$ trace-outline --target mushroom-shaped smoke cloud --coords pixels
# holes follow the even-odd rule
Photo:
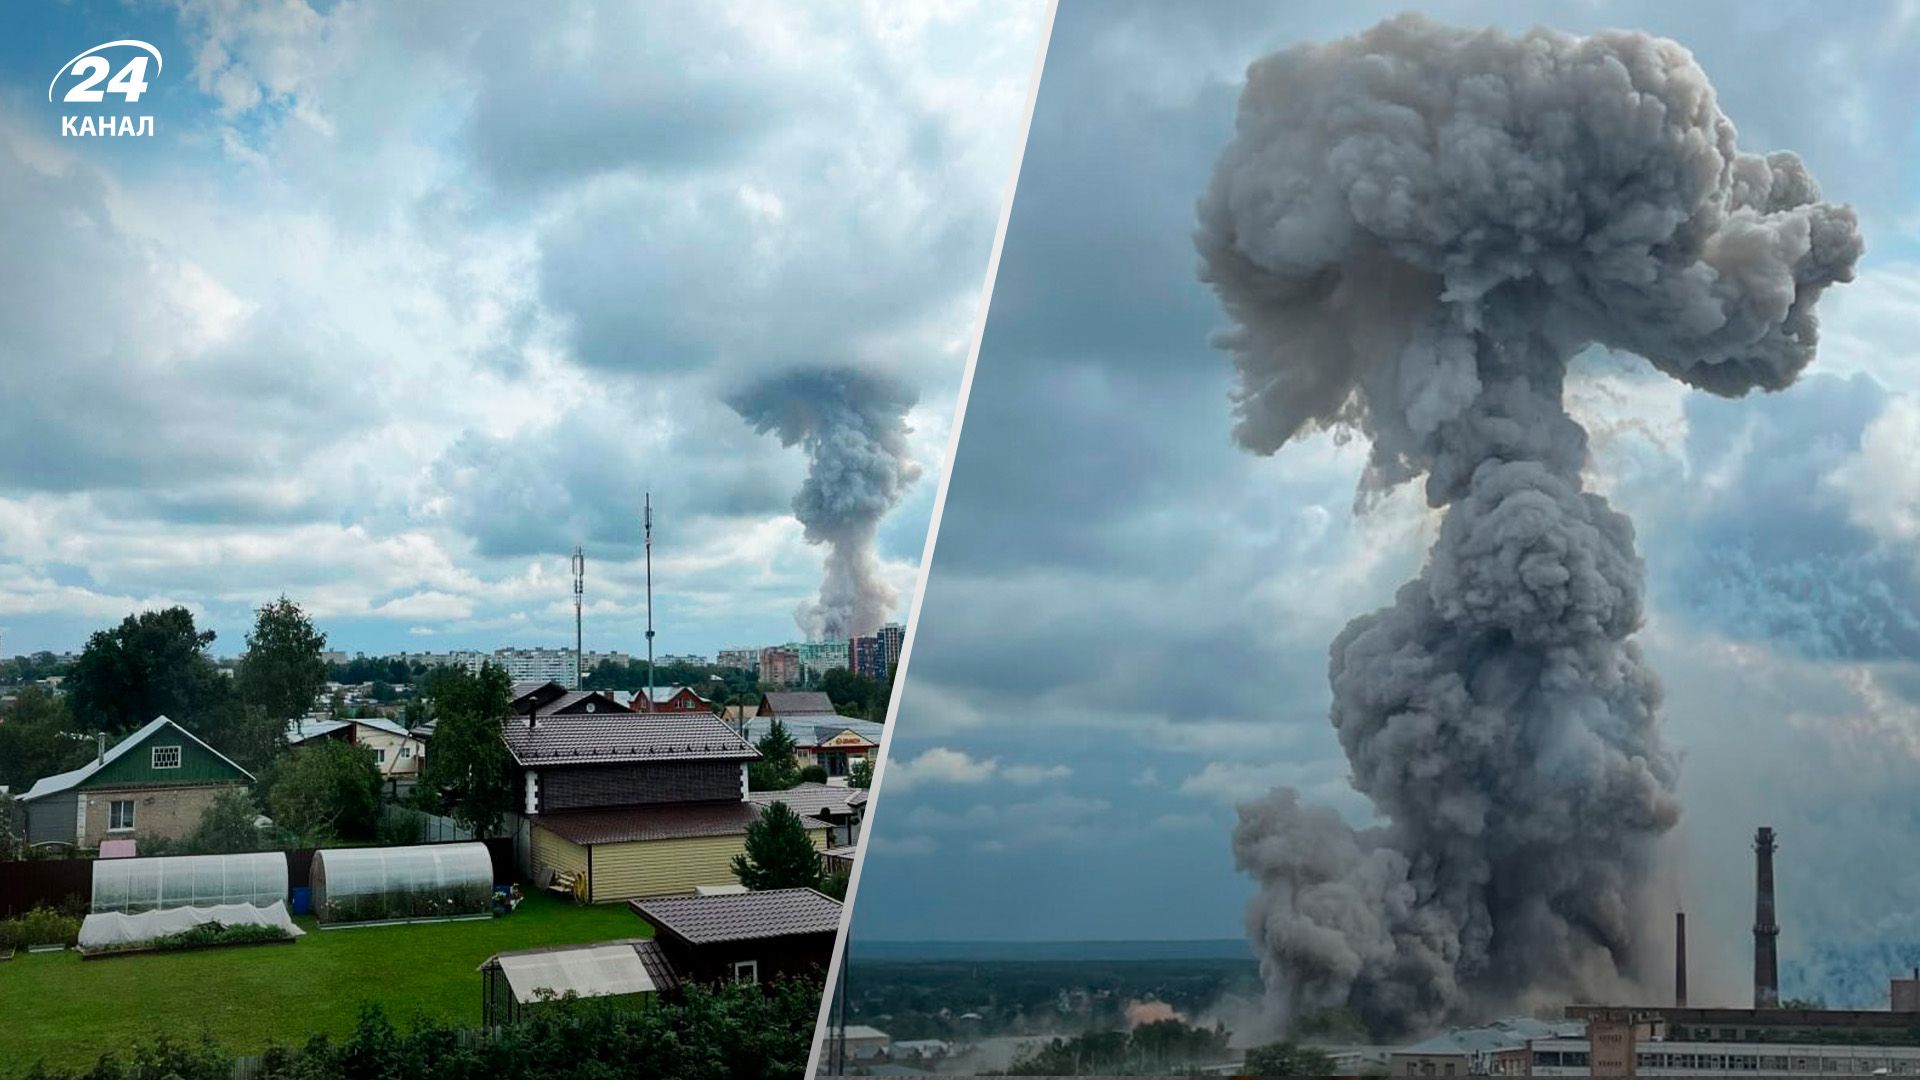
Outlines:
[[[1408,15],[1332,44],[1292,48],[1253,63],[1240,101],[1236,130],[1198,207],[1203,272],[1232,321],[1220,341],[1238,370],[1236,439],[1263,455],[1317,429],[1358,429],[1372,444],[1361,494],[1424,475],[1427,502],[1446,511],[1426,568],[1386,608],[1355,619],[1331,646],[1332,719],[1360,790],[1384,822],[1361,831],[1283,791],[1242,807],[1233,843],[1239,865],[1260,884],[1249,922],[1270,990],[1285,1010],[1350,1005],[1380,1033],[1417,1030],[1536,991],[1598,992],[1636,975],[1636,937],[1654,840],[1677,822],[1676,766],[1659,733],[1659,686],[1629,638],[1642,618],[1643,570],[1629,520],[1582,486],[1587,436],[1562,405],[1568,360],[1591,344],[1633,352],[1684,383],[1727,397],[1788,386],[1815,355],[1815,303],[1828,284],[1849,280],[1862,248],[1852,210],[1825,202],[1794,154],[1744,155],[1704,73],[1680,44],[1638,33],[1460,32]]]
[[[808,474],[792,505],[808,542],[828,545],[827,565],[818,600],[802,606],[795,617],[809,640],[842,640],[872,633],[894,613],[899,595],[882,577],[873,547],[880,518],[896,504],[921,471],[908,455],[906,415],[918,399],[911,387],[888,376],[858,367],[790,370],[759,381],[732,396],[727,403],[761,433],[774,432],[785,446],[803,445],[811,460]]]

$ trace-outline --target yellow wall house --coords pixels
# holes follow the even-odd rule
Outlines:
[[[748,798],[746,765],[760,755],[748,741],[718,718],[704,713],[569,712],[559,700],[506,720],[504,737],[517,765],[521,807],[527,830],[527,861],[536,883],[545,884],[557,875],[579,880],[575,894],[596,903],[695,892],[698,887],[736,884],[730,861],[744,850],[746,829],[762,811],[762,803]],[[830,824],[801,812],[817,849],[828,848]]]

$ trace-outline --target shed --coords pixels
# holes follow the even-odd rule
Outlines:
[[[783,976],[805,976],[825,967],[831,958],[841,919],[841,904],[816,890],[797,888],[719,895],[659,898],[628,901],[631,909],[655,929],[655,939],[682,978],[698,982],[767,981]]]

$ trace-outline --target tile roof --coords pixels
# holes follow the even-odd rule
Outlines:
[[[29,801],[76,787],[132,749],[140,745],[150,736],[164,727],[172,728],[239,772],[250,781],[255,779],[253,775],[182,727],[163,715],[156,718],[112,747],[102,756],[82,767],[63,773],[39,779],[19,798],[23,801]]]
[[[532,819],[538,826],[577,844],[586,845],[710,836],[743,835],[762,810],[760,804],[748,802],[714,802],[571,811],[538,815]],[[802,813],[802,823],[810,829],[829,829],[829,823]]]
[[[503,736],[513,758],[523,766],[682,760],[754,760],[759,752],[718,718],[701,712],[637,713],[622,712],[587,715],[541,716],[531,726],[525,716],[504,720]]]
[[[859,789],[808,782],[786,790],[752,792],[748,798],[756,804],[769,805],[775,802],[783,802],[798,814],[807,815],[828,812],[840,815],[849,814],[851,805],[850,793]]]
[[[628,901],[631,910],[657,928],[668,931],[695,945],[809,934],[837,933],[842,905],[817,891],[806,887],[725,895],[660,898]]]
[[[771,691],[763,694],[763,700],[774,713],[781,716],[804,714],[832,714],[836,711],[828,695],[819,691]]]

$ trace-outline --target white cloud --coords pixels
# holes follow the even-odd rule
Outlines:
[[[977,759],[966,752],[936,745],[911,759],[891,761],[886,765],[882,781],[885,791],[895,791],[930,785],[977,785],[996,779],[1015,785],[1032,786],[1071,776],[1072,768],[1062,764],[1017,763],[1004,765],[996,758]]]

